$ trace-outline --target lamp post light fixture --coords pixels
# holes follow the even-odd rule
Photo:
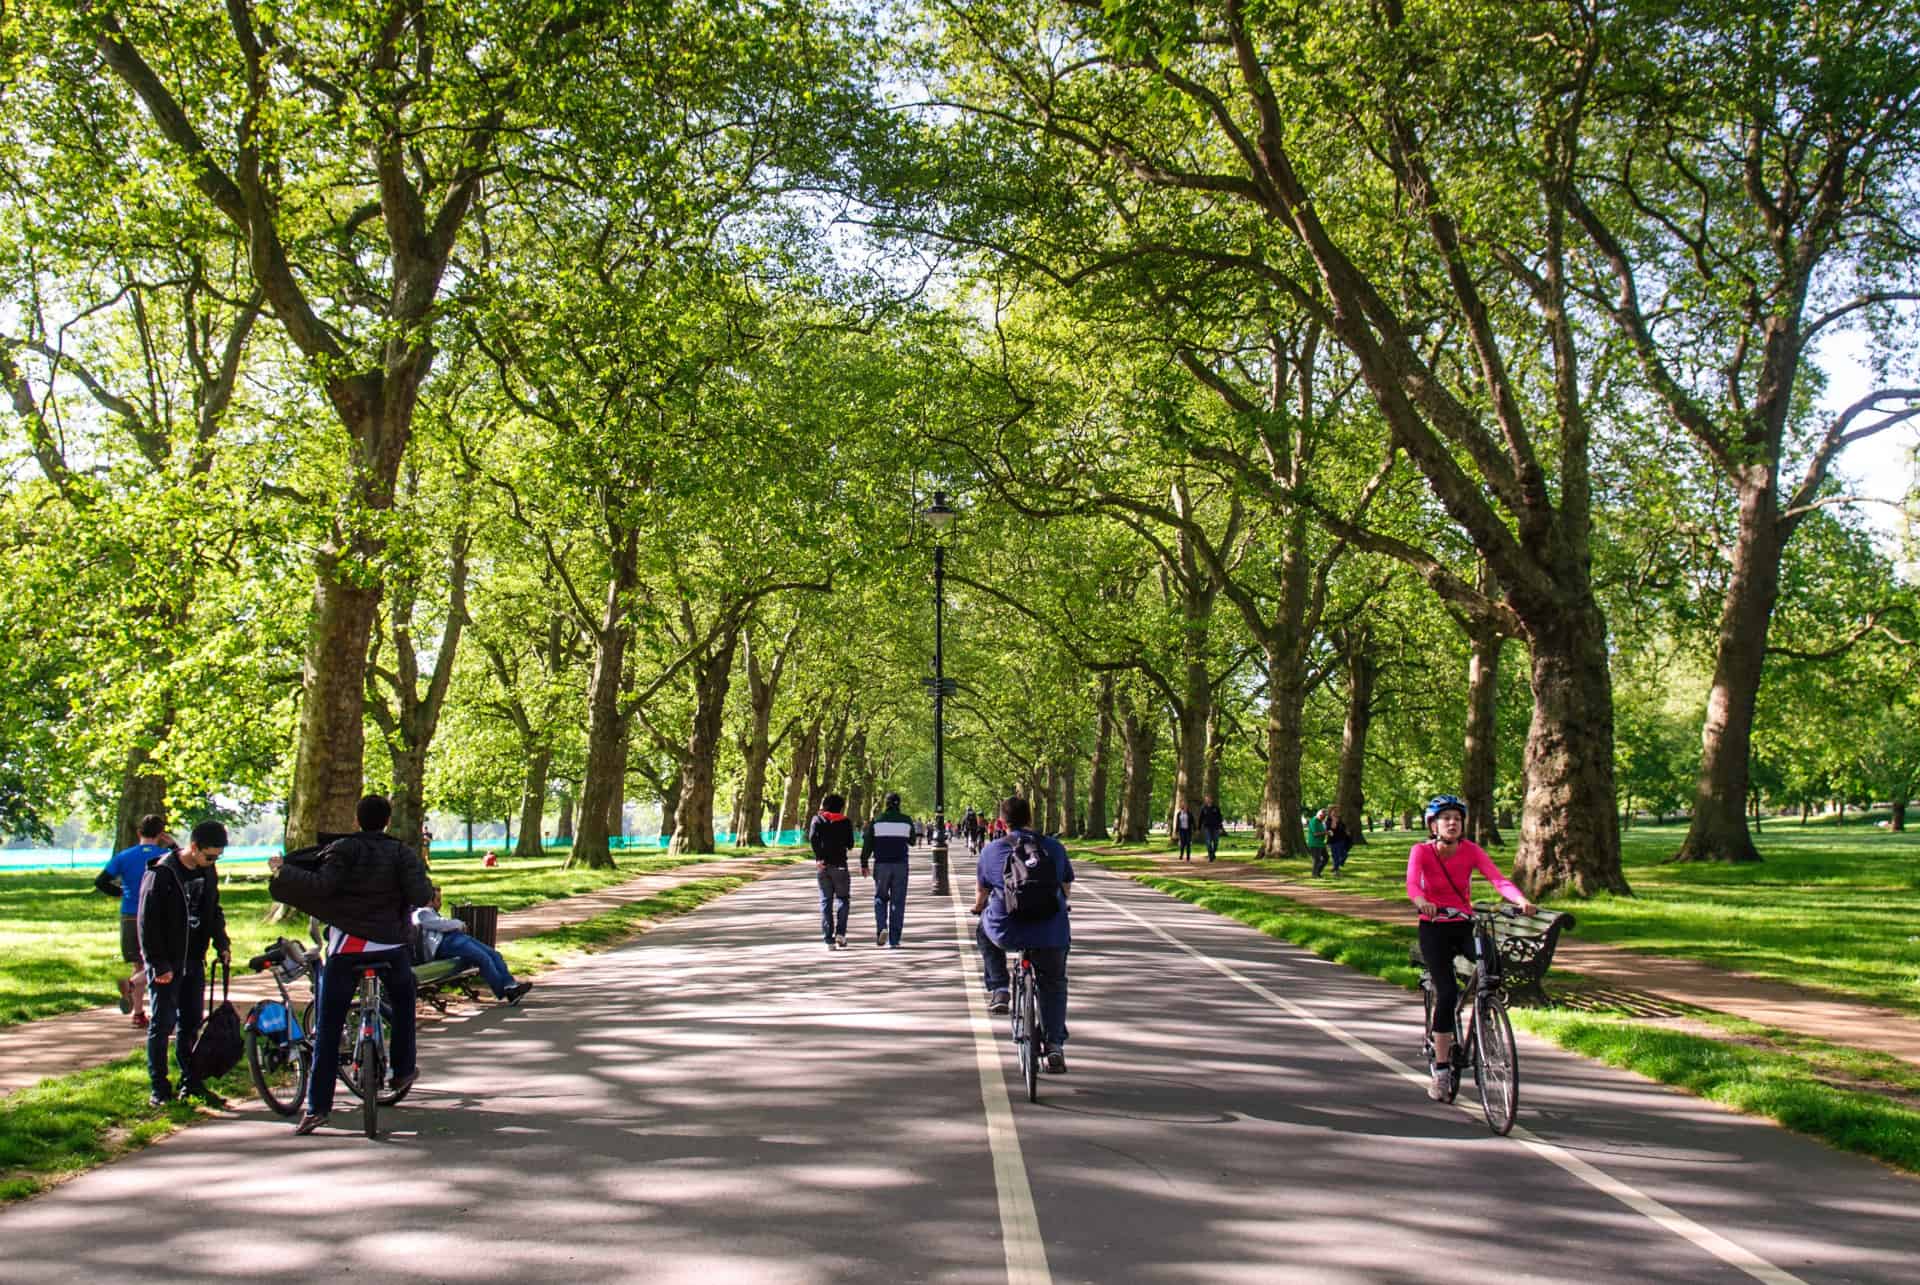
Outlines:
[[[950,896],[944,786],[944,704],[948,691],[943,665],[944,580],[945,534],[955,517],[955,511],[947,505],[944,492],[934,491],[932,503],[920,515],[932,534],[934,562],[935,636],[934,679],[932,685],[934,709],[934,819],[931,856],[932,878],[930,894],[934,896]]]

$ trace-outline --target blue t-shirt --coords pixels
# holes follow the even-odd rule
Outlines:
[[[990,939],[1006,950],[1070,946],[1070,913],[1066,905],[1049,919],[1012,919],[1007,913],[1002,895],[1004,869],[1011,845],[1010,837],[1001,837],[987,844],[979,854],[977,875],[978,883],[992,890],[981,920],[983,929]],[[1074,880],[1074,872],[1064,846],[1051,837],[1038,836],[1042,850],[1053,855],[1063,888]]]
[[[130,917],[137,914],[140,889],[148,863],[154,859],[167,855],[169,849],[159,844],[142,843],[116,853],[106,864],[103,870],[118,880],[122,888],[121,915]]]

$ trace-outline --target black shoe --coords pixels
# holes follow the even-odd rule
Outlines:
[[[180,1096],[184,1098],[194,1098],[215,1109],[225,1109],[229,1102],[222,1096],[204,1085],[195,1084],[182,1087]]]
[[[171,1091],[155,1091],[149,1094],[149,1107],[163,1108],[171,1104],[173,1097]]]
[[[321,1127],[327,1124],[329,1117],[324,1114],[317,1115],[309,1112],[302,1115],[294,1130],[296,1137],[311,1134]]]
[[[998,990],[990,993],[988,1000],[988,1011],[992,1014],[1005,1014],[1010,1012],[1011,1002],[1010,992],[1006,990]]]
[[[1067,1065],[1063,1051],[1055,1049],[1048,1052],[1045,1059],[1045,1069],[1047,1073],[1056,1075],[1067,1073]]]
[[[397,1098],[410,1090],[417,1080],[418,1072],[402,1077],[397,1075],[391,1079],[389,1086],[389,1093]]]
[[[533,983],[529,981],[522,981],[509,988],[504,994],[503,998],[509,1005],[517,1005],[533,987]]]

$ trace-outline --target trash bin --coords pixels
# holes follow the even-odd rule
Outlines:
[[[453,906],[449,915],[466,923],[468,934],[490,947],[496,947],[499,912],[499,906],[464,903]]]

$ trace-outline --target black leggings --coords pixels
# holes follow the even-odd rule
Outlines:
[[[1459,997],[1459,984],[1453,964],[1454,957],[1462,955],[1471,957],[1473,953],[1473,924],[1471,920],[1432,921],[1423,919],[1418,926],[1419,945],[1434,987],[1435,999],[1432,1027],[1436,1034],[1452,1035],[1455,1030],[1455,1011]]]

